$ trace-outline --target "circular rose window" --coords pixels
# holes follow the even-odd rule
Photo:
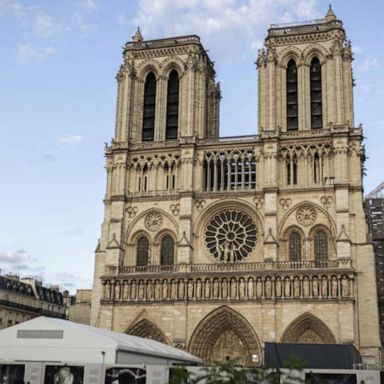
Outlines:
[[[252,219],[246,214],[240,211],[234,210],[225,210],[213,217],[207,226],[205,234],[205,242],[209,251],[218,261],[225,262],[235,262],[243,260],[253,249],[256,245],[256,237],[257,233],[256,226]]]

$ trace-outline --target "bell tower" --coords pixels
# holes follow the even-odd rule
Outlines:
[[[296,23],[277,25],[271,25],[265,43],[265,47],[260,51],[257,63],[259,68],[259,130],[271,131],[278,128],[283,131],[305,131],[328,128],[332,125],[343,125],[354,127],[352,89],[353,85],[351,63],[352,59],[351,46],[346,37],[342,22],[338,20],[330,6],[325,18],[302,25]]]
[[[124,62],[117,75],[118,86],[115,141],[123,143],[160,142],[168,140],[195,137],[200,139],[218,136],[218,129],[220,92],[219,85],[215,83],[215,72],[212,63],[200,42],[200,38],[194,35],[155,40],[144,40],[139,28],[130,42],[126,43],[123,53]]]

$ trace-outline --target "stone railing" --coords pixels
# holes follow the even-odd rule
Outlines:
[[[338,259],[320,262],[311,260],[298,262],[286,261],[270,262],[228,263],[185,264],[171,265],[158,265],[136,266],[124,266],[120,267],[108,265],[105,268],[105,275],[110,276],[140,274],[150,275],[148,274],[163,275],[176,273],[187,274],[191,274],[231,272],[266,272],[275,271],[316,270],[343,269],[352,269],[351,259]]]
[[[218,277],[201,274],[182,277],[158,276],[152,278],[147,276],[111,277],[104,276],[102,279],[103,289],[102,303],[117,302],[136,303],[140,302],[209,301],[225,301],[304,300],[353,300],[355,275],[352,271],[347,272],[342,270],[329,271],[323,270],[317,272],[313,270],[302,274],[295,271],[283,271],[261,275],[257,272],[252,274],[246,273],[240,275],[227,275]]]

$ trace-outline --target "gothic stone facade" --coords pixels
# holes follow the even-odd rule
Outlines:
[[[253,355],[263,362],[263,342],[353,343],[367,360],[379,361],[380,349],[373,249],[367,241],[362,196],[363,133],[361,127],[355,128],[353,119],[351,49],[341,22],[330,9],[325,18],[312,23],[271,27],[257,61],[259,76],[259,129],[257,135],[220,138],[218,129],[220,92],[212,64],[197,35],[144,41],[139,31],[124,49],[124,63],[117,74],[118,88],[115,137],[106,148],[107,189],[105,199],[105,214],[100,241],[96,251],[91,321],[92,325],[152,338],[183,348],[203,358],[208,363],[218,359],[237,357],[245,364],[251,364]]]

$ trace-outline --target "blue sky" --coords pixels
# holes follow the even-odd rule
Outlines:
[[[121,62],[122,47],[140,25],[144,38],[149,39],[188,34],[198,34],[216,65],[217,79],[221,83],[223,99],[221,105],[221,136],[255,134],[257,125],[257,74],[254,63],[268,27],[272,23],[308,20],[324,17],[328,7],[328,0],[74,0],[0,0],[0,127],[1,131],[0,154],[1,187],[0,212],[0,267],[3,273],[11,271],[19,274],[40,276],[48,284],[57,284],[72,291],[76,288],[90,288],[93,271],[93,259],[103,215],[103,197],[105,189],[104,142],[110,142],[114,129],[116,81],[114,77]],[[362,122],[365,130],[367,155],[365,187],[367,193],[382,181],[384,113],[384,87],[383,68],[384,56],[383,1],[336,0],[331,3],[336,14],[343,22],[354,49],[354,76],[357,85],[354,90],[356,126]]]

